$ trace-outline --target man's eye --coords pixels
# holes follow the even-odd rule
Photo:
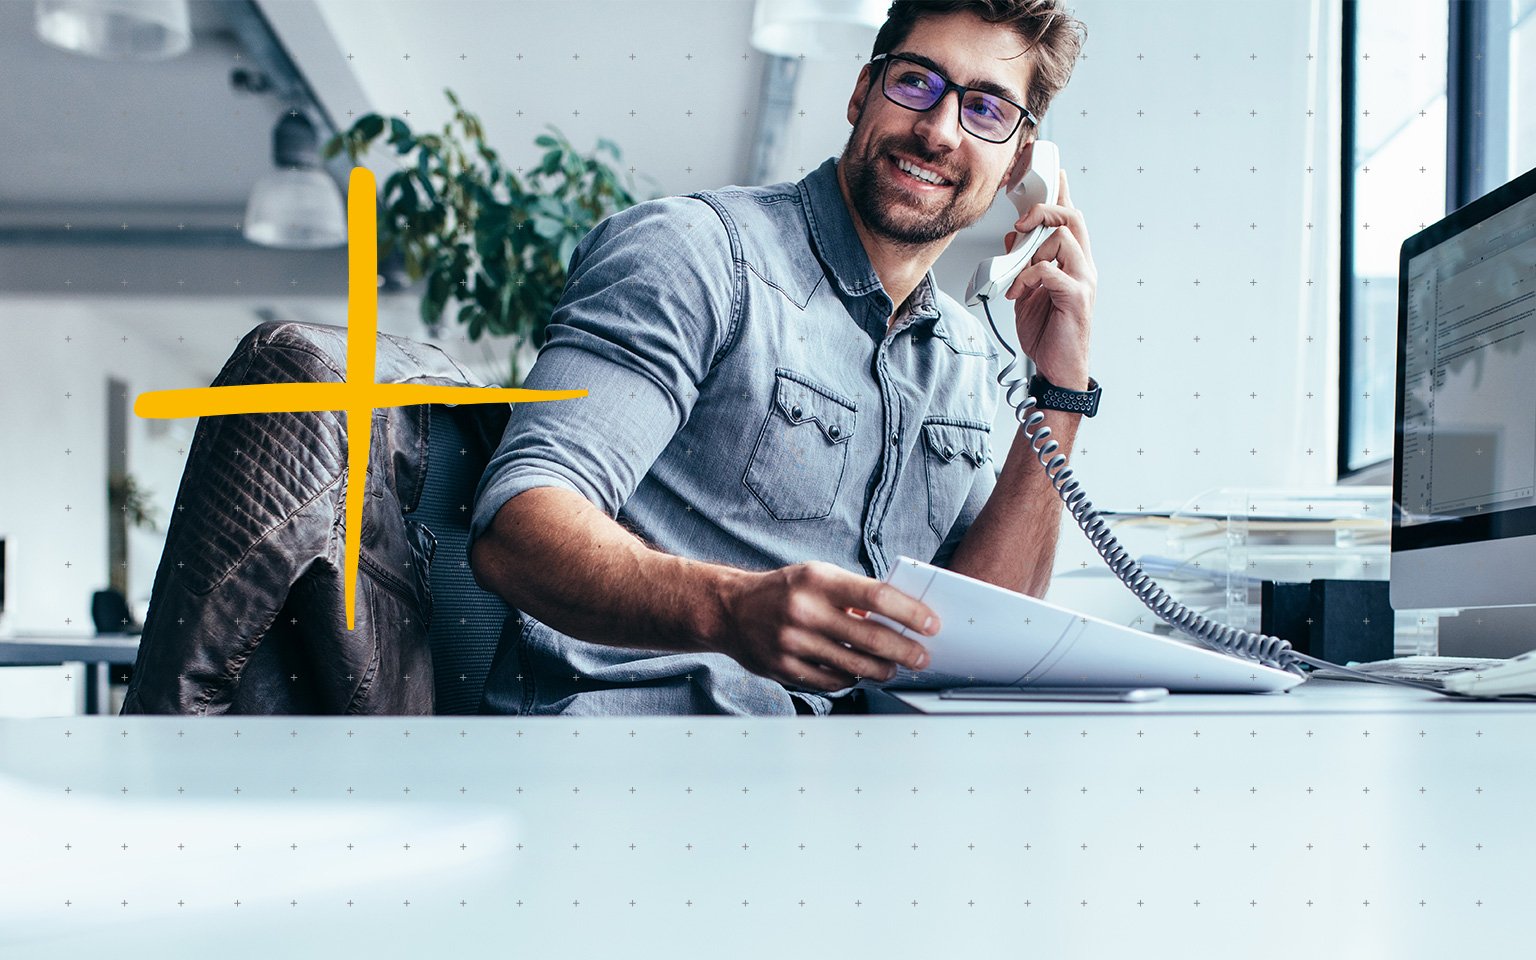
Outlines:
[[[1001,121],[1003,115],[1001,105],[990,97],[977,97],[972,99],[968,106],[971,111],[980,118],[992,121]]]
[[[928,90],[935,85],[932,76],[924,72],[910,71],[898,75],[896,80],[898,84],[920,90]]]

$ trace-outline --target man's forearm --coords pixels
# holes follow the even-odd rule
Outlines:
[[[1037,597],[1042,597],[1049,586],[1060,526],[1062,502],[1051,486],[1028,441],[1020,427],[995,488],[953,555],[949,568],[957,572]],[[1057,411],[1043,411],[1052,438],[1061,446],[1060,453],[1070,456],[1081,415]]]
[[[553,487],[528,490],[503,504],[489,530],[475,542],[470,561],[477,581],[513,606],[564,633],[594,642],[647,649],[703,650],[708,639],[719,635],[724,614],[720,603],[727,587],[745,574],[732,568],[690,560],[653,550],[577,493]]]

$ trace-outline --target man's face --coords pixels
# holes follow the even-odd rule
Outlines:
[[[864,70],[848,105],[848,119],[855,126],[838,164],[852,205],[865,226],[878,237],[901,244],[921,245],[943,240],[975,222],[987,211],[1000,187],[1027,168],[1029,149],[1020,150],[1025,137],[1034,135],[1026,123],[1005,143],[990,143],[974,136],[959,126],[959,97],[950,91],[927,112],[916,112],[890,102],[879,89],[882,77],[879,63]],[[1023,105],[1033,69],[1018,37],[1009,27],[988,23],[971,13],[923,17],[892,53],[916,55],[929,62],[954,83],[969,86],[988,83],[999,85],[1007,98]],[[936,184],[901,169],[904,164],[914,165],[941,178]]]

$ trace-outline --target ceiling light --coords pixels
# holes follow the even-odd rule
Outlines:
[[[274,163],[277,168],[263,176],[254,187],[246,211],[243,231],[246,238],[259,245],[283,249],[316,249],[340,246],[346,241],[344,204],[338,185],[321,169],[315,128],[302,112],[290,110],[274,129]]]
[[[867,55],[886,14],[888,0],[757,0],[754,12],[751,42],[754,48],[773,55],[828,60],[846,58],[854,54]]]
[[[35,27],[40,38],[58,48],[99,58],[117,60],[161,60],[175,57],[189,49],[192,39],[189,10],[186,0],[35,0]]]

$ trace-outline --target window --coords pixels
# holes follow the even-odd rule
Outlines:
[[[1341,373],[1338,475],[1343,478],[1388,461],[1393,451],[1398,250],[1406,237],[1536,165],[1536,15],[1536,0],[1460,0],[1404,4],[1383,0],[1345,0],[1343,34],[1343,137]]]
[[[1399,249],[1403,240],[1446,212],[1448,3],[1365,2],[1345,4],[1343,139],[1345,161],[1342,244],[1343,278],[1341,369],[1346,380],[1341,389],[1340,476],[1391,457],[1393,442],[1397,281]]]
[[[1508,123],[1507,167],[1499,182],[1510,180],[1521,173],[1536,167],[1536,0],[1524,0],[1514,5],[1508,33],[1507,61],[1493,66],[1503,66],[1504,77],[1491,77],[1490,82],[1504,90],[1508,99]]]

